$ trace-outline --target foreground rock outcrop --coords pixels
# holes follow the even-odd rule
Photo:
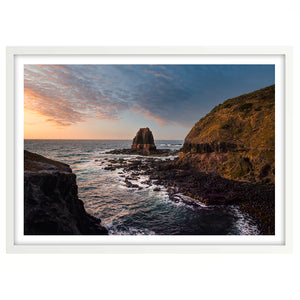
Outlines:
[[[148,127],[146,128],[140,128],[133,140],[133,144],[132,145],[131,150],[138,152],[142,154],[146,154],[147,156],[151,152],[156,150],[156,145],[155,147],[153,135],[150,129]]]
[[[25,150],[24,153],[24,235],[81,235],[102,235],[108,233],[105,227],[101,226],[101,220],[87,214],[84,208],[83,202],[78,197],[78,188],[76,182],[76,176],[72,171],[68,165],[52,160]]]
[[[263,89],[228,100],[217,106],[208,114],[196,123],[185,139],[184,145],[181,150],[177,164],[178,168],[192,168],[199,171],[204,172],[216,173],[224,177],[236,180],[240,180],[264,183],[275,183],[275,86],[273,85]]]

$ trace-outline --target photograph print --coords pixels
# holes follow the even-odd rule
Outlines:
[[[24,64],[24,235],[201,235],[275,235],[275,65],[271,64],[112,64]]]

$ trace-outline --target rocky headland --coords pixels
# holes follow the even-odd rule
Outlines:
[[[185,139],[184,144],[179,154],[179,158],[176,163],[179,168],[191,168],[197,171],[217,173],[223,177],[236,180],[240,180],[263,183],[275,183],[275,86],[273,85],[263,89],[228,100],[217,106],[209,113],[195,124]]]
[[[83,202],[78,197],[78,188],[76,182],[76,176],[72,171],[69,166],[60,162],[48,159],[42,156],[25,150],[24,153],[24,235],[104,235],[109,233],[105,227],[101,226],[101,220],[87,214],[84,208]]]

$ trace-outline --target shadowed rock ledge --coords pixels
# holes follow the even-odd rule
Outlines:
[[[87,214],[84,208],[83,202],[78,197],[78,188],[76,182],[76,176],[72,171],[68,165],[55,161],[25,150],[24,153],[24,235],[104,235],[108,233],[105,227],[101,226],[101,220]]]

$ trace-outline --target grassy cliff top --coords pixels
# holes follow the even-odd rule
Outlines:
[[[242,145],[247,148],[260,150],[264,149],[275,150],[275,85],[273,85],[262,89],[227,100],[223,103],[217,106],[209,113],[197,122],[185,139],[185,143],[198,144],[202,143],[221,142],[235,143],[238,145]]]

